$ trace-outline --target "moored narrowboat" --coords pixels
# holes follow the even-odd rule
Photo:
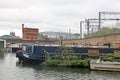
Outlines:
[[[27,46],[26,49],[26,51],[23,51],[21,50],[16,53],[16,58],[17,56],[20,62],[22,61],[24,63],[38,63],[40,64],[45,61],[46,57],[45,52],[47,52],[54,57],[54,54],[59,54],[63,51],[62,50],[61,46]],[[118,48],[96,48],[80,47],[67,47],[68,51],[70,51],[70,53],[74,54],[80,58],[80,59],[91,58],[97,58],[101,55],[106,54],[111,54],[109,53],[114,54],[120,54],[120,49]]]

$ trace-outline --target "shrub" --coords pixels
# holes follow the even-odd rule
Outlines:
[[[120,59],[120,56],[119,55],[107,54],[109,55],[104,55],[103,58],[106,59]]]
[[[80,67],[78,66],[83,67],[89,67],[89,60],[85,59],[87,60],[71,60],[70,63],[71,65],[69,66],[73,66]]]
[[[46,65],[51,66],[57,66],[60,62],[60,60],[47,60],[42,64]]]

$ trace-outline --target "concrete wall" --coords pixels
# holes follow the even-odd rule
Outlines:
[[[0,39],[0,48],[6,48],[6,40],[4,40]]]

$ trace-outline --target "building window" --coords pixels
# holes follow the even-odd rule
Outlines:
[[[33,36],[32,38],[31,36],[31,40],[34,40]]]
[[[37,37],[34,38],[37,39]]]
[[[29,39],[29,37],[26,38]]]

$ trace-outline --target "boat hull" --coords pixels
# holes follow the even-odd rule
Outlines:
[[[112,71],[120,71],[120,62],[115,62],[103,61],[94,60],[90,61],[90,69],[95,70],[99,70]]]
[[[36,64],[40,64],[44,62],[45,60],[45,58],[44,57],[40,57],[39,55],[39,57],[35,57],[31,55],[23,53],[24,52],[18,52],[17,54],[16,52],[16,56],[19,60],[19,63],[22,63],[20,62],[25,63]]]

